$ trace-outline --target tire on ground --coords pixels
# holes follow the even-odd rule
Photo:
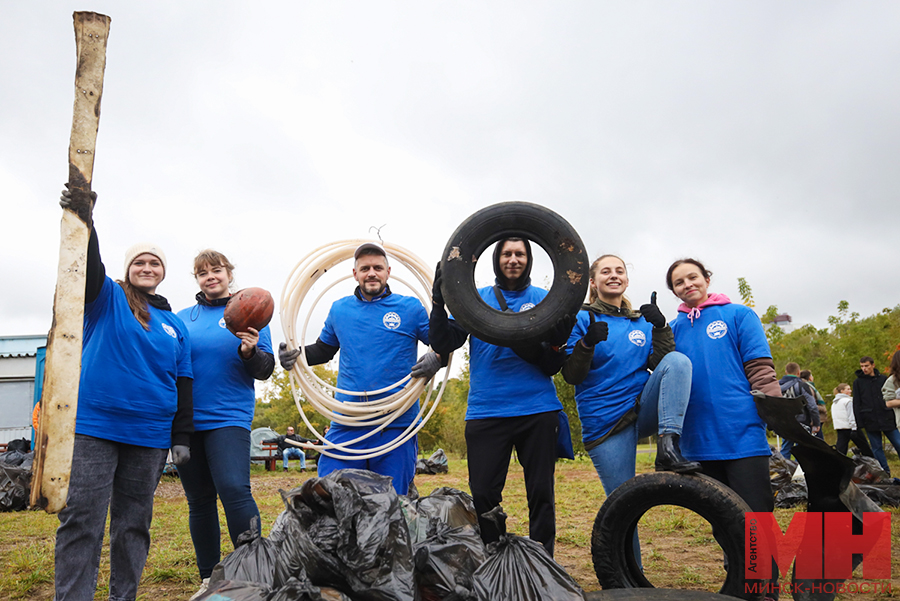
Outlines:
[[[697,513],[712,525],[715,537],[728,559],[727,575],[719,593],[745,599],[760,599],[762,594],[744,592],[744,513],[750,511],[749,507],[732,489],[704,475],[686,476],[664,471],[639,475],[623,484],[612,493],[598,512],[593,528],[591,550],[595,572],[602,587],[606,589],[652,587],[635,560],[632,544],[633,534],[640,518],[653,507],[668,505],[681,506]]]
[[[574,228],[560,215],[540,205],[518,201],[498,203],[482,209],[463,221],[450,238],[441,257],[442,291],[447,306],[454,318],[471,334],[486,342],[500,346],[527,345],[542,342],[561,316],[576,314],[584,301],[589,279],[589,267],[583,243]],[[532,309],[520,313],[502,312],[487,305],[476,290],[474,274],[476,262],[484,250],[494,242],[507,237],[525,238],[541,246],[551,258],[554,270],[552,285],[548,295]]]

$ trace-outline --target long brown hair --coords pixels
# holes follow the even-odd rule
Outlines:
[[[900,386],[900,350],[894,352],[889,367],[890,373],[893,377],[896,385]]]
[[[149,327],[150,315],[148,305],[148,295],[131,284],[126,273],[126,280],[117,280],[117,282],[122,288],[125,293],[126,298],[130,308],[135,317],[145,330],[149,331]]]
[[[627,274],[627,267],[623,259],[616,255],[612,254],[604,254],[597,258],[590,266],[589,274],[591,279],[595,279],[596,272],[599,267],[599,263],[606,258],[614,258],[620,261],[626,269]],[[592,304],[600,298],[595,288],[592,284],[589,288],[589,304]],[[623,293],[622,302],[623,306],[628,310],[632,310],[632,306],[627,297]]]

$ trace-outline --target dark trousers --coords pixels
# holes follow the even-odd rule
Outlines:
[[[499,539],[500,533],[496,526],[479,516],[500,504],[513,448],[523,468],[529,512],[529,537],[543,544],[548,553],[553,554],[555,538],[555,508],[554,477],[557,454],[556,444],[558,425],[558,411],[553,411],[526,416],[473,420],[467,421],[465,431],[467,446],[469,483],[484,542],[489,543]]]
[[[837,440],[835,444],[835,449],[842,454],[846,455],[850,441],[854,442],[862,455],[875,458],[866,436],[860,430],[840,429],[835,430],[837,436]]]
[[[251,493],[250,476],[250,431],[240,427],[225,427],[216,429],[196,432],[191,435],[191,459],[187,464],[179,467],[178,471],[189,504],[189,525],[201,578],[209,577],[214,567],[220,560],[220,529],[217,499],[221,500],[225,513],[227,525],[232,544],[236,546],[238,536],[249,529],[252,518],[259,518],[259,511]]]
[[[774,496],[771,486],[768,456],[759,456],[728,460],[721,460],[701,461],[702,469],[704,474],[724,484],[736,492],[747,504],[753,512],[772,512],[774,508]],[[774,584],[778,582],[779,572],[777,565],[773,559],[772,564],[773,576],[770,581]]]
[[[109,512],[110,556],[109,597],[110,601],[132,601],[136,598],[138,584],[148,555],[154,494],[165,463],[167,450],[142,447],[76,434],[69,487],[66,507],[59,514],[55,553],[55,601],[90,601],[94,600],[106,520]]]

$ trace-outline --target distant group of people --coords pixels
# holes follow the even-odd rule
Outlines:
[[[333,303],[317,340],[303,349],[308,365],[323,364],[339,354],[337,388],[349,391],[383,390],[406,377],[432,379],[452,354],[469,339],[470,383],[465,429],[470,487],[478,516],[500,505],[513,449],[524,470],[531,536],[552,555],[556,536],[554,478],[558,439],[569,436],[552,378],[559,371],[575,388],[584,444],[607,494],[635,475],[635,451],[640,437],[658,435],[655,469],[683,474],[703,473],[733,488],[755,512],[773,511],[774,503],[769,477],[766,423],[758,416],[751,390],[805,398],[804,420],[814,434],[822,424],[814,394],[794,363],[779,383],[762,324],[753,310],[709,290],[712,274],[698,259],[675,260],[665,275],[666,286],[681,302],[671,323],[658,308],[655,294],[635,311],[626,295],[630,279],[623,259],[605,254],[590,265],[590,301],[575,315],[563,315],[540,343],[509,348],[484,342],[446,312],[440,265],[435,274],[430,315],[418,299],[393,293],[388,285],[391,269],[384,247],[366,242],[354,253],[355,292]],[[157,245],[138,244],[126,253],[124,280],[106,278],[96,231],[91,227],[86,287],[84,347],[73,465],[67,506],[60,515],[56,556],[57,600],[93,598],[106,514],[110,510],[111,556],[110,599],[133,599],[148,552],[153,496],[169,448],[176,463],[189,504],[189,523],[201,578],[208,578],[220,558],[217,498],[222,501],[232,543],[259,515],[249,481],[250,429],[255,404],[254,381],[270,377],[275,360],[268,328],[233,335],[224,327],[223,310],[232,293],[234,265],[220,252],[205,250],[194,259],[193,273],[199,287],[195,304],[175,315],[156,289],[166,275],[166,257]],[[483,302],[497,311],[524,312],[539,304],[548,292],[531,284],[532,252],[528,239],[506,238],[497,242],[492,256],[495,284],[478,289]],[[852,423],[866,429],[874,454],[885,466],[881,433],[900,448],[893,411],[883,408],[890,392],[898,408],[900,382],[880,376],[866,356],[853,388],[853,411],[845,422],[833,408],[835,422],[855,441]],[[386,454],[361,461],[321,455],[317,465],[319,477],[344,468],[367,469],[391,477],[398,495],[407,493],[415,475],[417,439],[412,437]],[[417,418],[418,403],[388,426],[332,424],[325,440],[353,450],[388,445]],[[286,435],[267,440],[279,444],[286,469],[292,456],[306,464],[301,445],[313,442],[288,430]],[[61,203],[90,222],[95,194],[65,191]],[[293,370],[301,351],[280,343],[278,357],[283,369]],[[494,524],[479,518],[483,540],[488,543],[500,537]],[[336,393],[343,401],[378,400],[398,389],[361,397]],[[847,388],[842,388],[834,407],[844,407]],[[900,374],[899,358],[895,354],[891,374]],[[419,342],[434,349],[418,357]],[[871,401],[877,389],[881,408]]]

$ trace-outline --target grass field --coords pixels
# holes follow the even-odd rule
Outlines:
[[[667,506],[655,508],[645,515],[639,526],[646,575],[657,586],[716,591],[724,579],[721,551],[712,536],[710,526],[699,516],[681,508]],[[150,553],[139,592],[139,599],[187,599],[199,586],[188,528],[188,509],[178,478],[163,477],[157,492]],[[53,598],[53,547],[57,517],[37,511],[0,513],[0,599],[44,600]],[[594,518],[605,498],[598,478],[589,460],[561,461],[556,471],[557,531],[556,559],[586,591],[599,589],[590,556],[590,539]],[[263,532],[267,533],[283,507],[278,491],[292,489],[316,473],[270,472],[254,467],[251,484],[263,519]],[[527,508],[521,467],[513,463],[505,491],[503,505],[509,516],[508,529],[516,534],[527,535]],[[449,474],[416,477],[416,486],[424,496],[442,485],[468,491],[465,460],[451,460]],[[106,599],[109,573],[108,549],[105,545],[96,599]],[[900,598],[900,577],[892,581],[893,595],[849,594],[839,598],[859,600]],[[895,535],[892,541],[892,574],[900,575],[900,543]],[[638,471],[652,471],[653,454],[638,454]],[[790,521],[793,510],[775,510],[783,529]],[[893,533],[900,533],[900,511],[892,510]],[[223,533],[222,549],[226,552],[232,550],[227,534]],[[894,457],[891,468],[900,474],[900,464]]]

